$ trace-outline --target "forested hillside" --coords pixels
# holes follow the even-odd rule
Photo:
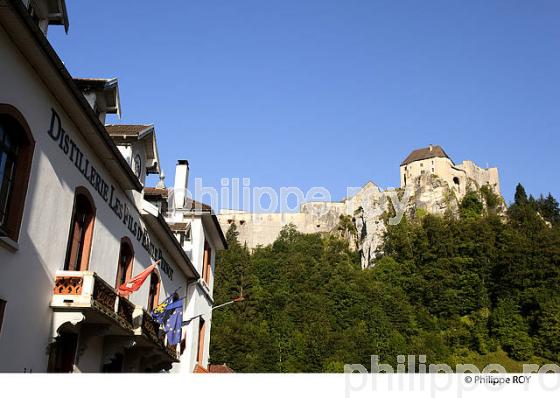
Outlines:
[[[420,214],[388,229],[382,250],[374,268],[361,271],[358,253],[352,252],[344,239],[330,235],[303,235],[289,227],[285,228],[273,245],[256,249],[252,254],[237,241],[235,225],[226,233],[230,248],[221,254],[217,262],[215,286],[215,300],[217,305],[243,293],[247,300],[214,312],[211,343],[211,363],[226,363],[237,372],[339,372],[345,363],[360,363],[369,368],[371,354],[381,355],[381,362],[396,365],[396,356],[402,354],[427,355],[427,363],[473,363],[479,366],[498,361],[510,371],[520,371],[519,363],[547,363],[560,361],[560,212],[557,201],[550,195],[536,199],[527,196],[520,184],[506,216],[496,213],[497,199],[485,191],[471,193],[463,200],[459,215],[436,216]]]

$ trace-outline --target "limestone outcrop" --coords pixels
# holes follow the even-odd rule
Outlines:
[[[447,212],[457,215],[461,199],[470,191],[479,190],[483,184],[500,197],[497,169],[482,169],[470,161],[465,161],[459,167],[454,165],[441,148],[435,150],[431,147],[413,151],[401,166],[401,188],[382,190],[371,181],[366,184],[353,195],[338,202],[303,202],[298,213],[254,213],[232,210],[222,210],[218,216],[219,221],[224,231],[234,222],[238,228],[240,243],[246,243],[249,248],[271,244],[285,225],[292,224],[302,233],[335,233],[349,240],[351,246],[360,252],[362,268],[366,268],[374,265],[388,224],[400,222],[403,215],[413,218],[427,213],[443,215]],[[433,170],[439,169],[442,176],[428,171],[433,164]],[[444,169],[448,165],[450,170]]]

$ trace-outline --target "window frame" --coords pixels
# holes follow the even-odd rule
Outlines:
[[[147,309],[150,314],[156,306],[159,304],[159,299],[161,284],[161,280],[160,276],[157,271],[158,270],[155,270],[151,273],[150,278],[150,282],[148,294],[148,304]],[[154,294],[152,298],[152,280],[157,277],[157,282],[155,294]]]
[[[26,120],[19,110],[12,105],[0,103],[0,123],[5,124],[8,128],[13,127],[18,131],[18,152],[16,162],[13,185],[10,190],[7,207],[7,220],[2,232],[0,229],[0,238],[7,238],[14,242],[18,243],[23,216],[30,177],[35,146],[35,141],[28,124]]]
[[[117,263],[117,269],[115,283],[115,289],[119,290],[118,289],[121,285],[132,277],[132,273],[134,265],[134,247],[131,240],[127,237],[123,237],[120,241],[120,245]],[[124,247],[127,247],[130,252],[130,258],[127,265],[123,275],[121,273],[121,261]],[[124,281],[121,281],[123,276],[124,276]]]
[[[197,354],[196,359],[199,366],[202,366],[203,361],[204,357],[204,349],[205,339],[206,327],[206,323],[203,317],[199,317],[198,334]]]
[[[88,270],[93,240],[93,236],[96,217],[96,210],[95,203],[92,196],[88,190],[82,186],[78,186],[75,190],[73,207],[67,243],[66,257],[64,263],[64,270],[73,271],[84,271]],[[89,215],[91,219],[87,225],[80,243],[82,247],[79,261],[75,269],[71,269],[70,263],[72,258],[72,254],[75,230],[78,201],[80,198],[86,202],[89,207]]]
[[[210,245],[207,240],[205,240],[204,245],[203,265],[202,274],[202,278],[208,287],[209,286],[210,280],[211,267],[212,259],[212,249]]]

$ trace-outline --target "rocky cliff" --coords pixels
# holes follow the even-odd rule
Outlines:
[[[388,224],[399,223],[403,215],[411,218],[420,217],[424,214],[458,214],[460,203],[466,192],[481,189],[474,180],[470,182],[468,189],[462,194],[447,182],[433,174],[425,174],[418,177],[405,188],[382,190],[372,182],[368,182],[354,195],[339,202],[310,202],[302,204],[299,213],[280,214],[282,213],[258,214],[236,211],[223,211],[218,217],[223,230],[227,230],[233,222],[237,225],[240,240],[251,248],[272,243],[283,226],[291,223],[302,233],[335,233],[349,240],[350,244],[361,253],[362,268],[373,266]],[[497,187],[487,187],[500,196]]]

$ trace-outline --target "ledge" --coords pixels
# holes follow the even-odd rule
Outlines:
[[[0,236],[0,246],[4,247],[9,250],[13,252],[19,250],[19,243],[6,236]]]

